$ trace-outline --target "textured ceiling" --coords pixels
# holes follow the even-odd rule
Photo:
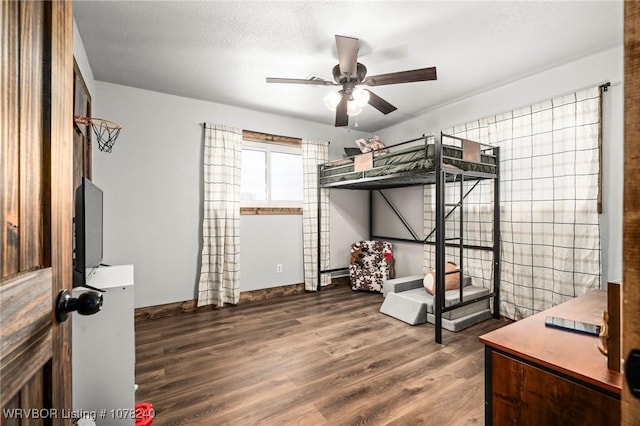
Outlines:
[[[438,80],[372,88],[374,92],[396,106],[398,110],[386,116],[368,105],[358,119],[358,130],[371,133],[414,117],[430,109],[602,50],[622,45],[623,32],[623,3],[613,1],[478,2],[322,1],[73,1],[74,15],[96,80],[311,120],[332,125],[335,115],[324,106],[323,97],[338,88],[301,85],[267,84],[264,77],[307,78],[315,75],[331,80],[331,69],[337,62],[334,34],[360,38],[359,61],[367,66],[369,75],[437,66]],[[349,123],[352,128],[356,121],[352,118]]]

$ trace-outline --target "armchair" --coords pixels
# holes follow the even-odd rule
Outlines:
[[[384,241],[361,241],[355,242],[351,245],[351,255],[349,271],[352,290],[362,290],[382,292],[383,281],[389,279],[394,278],[395,274],[394,267],[394,262],[391,243]]]

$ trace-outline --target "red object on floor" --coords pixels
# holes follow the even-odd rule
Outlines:
[[[149,426],[153,424],[153,420],[155,417],[155,412],[152,404],[147,402],[143,402],[135,404],[135,426]]]

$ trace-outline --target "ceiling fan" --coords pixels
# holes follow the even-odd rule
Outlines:
[[[370,76],[366,76],[367,68],[356,60],[360,42],[357,38],[335,35],[339,63],[335,65],[332,71],[335,82],[319,78],[308,79],[278,78],[266,77],[266,83],[286,83],[316,85],[343,86],[334,97],[333,105],[336,111],[335,127],[348,126],[349,115],[357,115],[362,105],[367,103],[386,115],[397,109],[396,107],[367,89],[362,89],[357,85],[376,86],[432,80],[437,80],[436,67],[425,68]]]

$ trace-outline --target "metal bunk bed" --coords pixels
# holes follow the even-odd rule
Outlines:
[[[402,242],[435,245],[436,292],[434,303],[435,327],[435,341],[442,344],[442,314],[482,300],[493,299],[492,316],[499,319],[500,252],[499,148],[457,137],[440,133],[439,137],[428,135],[387,147],[379,153],[372,152],[318,165],[318,291],[320,291],[320,274],[342,271],[346,268],[321,270],[320,232],[322,224],[320,204],[321,189],[328,188],[369,191],[369,239],[384,239]],[[423,240],[411,228],[399,211],[383,193],[382,189],[425,185],[435,185],[435,229]],[[465,277],[463,249],[479,250],[492,252],[492,287],[487,295],[463,301],[463,285],[460,285],[457,303],[445,306],[445,274],[461,272],[461,283]],[[476,187],[479,182],[493,179],[493,240],[491,245],[472,245],[465,242],[463,212],[466,198]],[[373,194],[375,190],[380,194],[414,239],[379,236],[373,233]],[[447,247],[459,248],[459,270],[445,273],[445,251]],[[459,214],[459,235],[445,236],[445,222],[458,208]],[[452,185],[459,185],[459,201],[447,204],[445,191]],[[474,182],[470,188],[465,190],[464,183]],[[435,232],[435,241],[428,240]],[[445,139],[453,144],[443,144]]]

